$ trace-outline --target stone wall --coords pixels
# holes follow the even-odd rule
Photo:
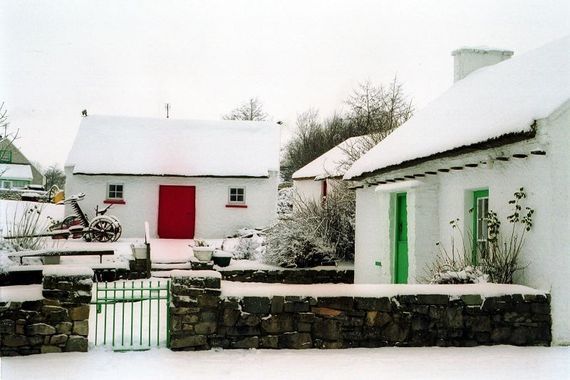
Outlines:
[[[212,271],[179,271],[172,277],[171,330],[171,350],[197,350],[215,347],[232,348],[334,348],[400,346],[467,346],[501,344],[526,345],[549,345],[551,341],[550,297],[543,295],[523,295],[518,294],[483,298],[478,295],[466,295],[459,297],[444,295],[407,295],[374,298],[366,297],[311,297],[289,296],[257,297],[225,297],[221,294],[220,285],[221,275]]]
[[[222,268],[217,269],[221,273],[223,280],[246,282],[281,283],[290,284],[307,284],[330,283],[354,283],[354,269],[345,269],[341,270],[333,269],[318,270],[314,269],[292,269],[270,270],[251,269],[237,270],[233,270]]]
[[[88,348],[88,334],[89,304],[91,300],[91,290],[93,273],[90,269],[80,270],[75,269],[75,272],[50,272],[44,273],[42,289],[43,299],[19,302],[0,302],[0,352],[2,356],[11,356],[57,352],[86,352]]]

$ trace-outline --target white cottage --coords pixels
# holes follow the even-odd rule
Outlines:
[[[454,51],[456,82],[446,93],[422,110],[357,161],[346,173],[345,179],[360,181],[361,188],[357,189],[355,273],[355,281],[359,283],[413,283],[423,275],[426,265],[434,260],[438,240],[449,245],[451,233],[449,221],[460,217],[464,230],[472,230],[475,237],[484,233],[475,221],[488,209],[496,210],[504,222],[508,211],[507,202],[520,187],[524,187],[528,197],[526,202],[536,210],[533,229],[527,236],[521,260],[528,266],[516,281],[530,286],[551,291],[553,314],[553,341],[560,343],[570,343],[570,294],[569,290],[570,264],[570,38],[566,37],[522,55],[508,59],[513,53],[481,48]]]
[[[349,138],[315,159],[292,174],[294,190],[302,198],[308,200],[314,200],[318,201],[324,198],[341,180],[347,169],[350,161],[351,153],[360,152],[364,149],[366,136],[359,136]]]
[[[143,223],[148,220],[152,235],[162,238],[219,238],[235,232],[237,228],[269,225],[276,216],[277,190],[279,179],[279,160],[280,138],[279,126],[272,122],[228,121],[207,121],[101,116],[88,116],[83,119],[65,165],[67,195],[83,192],[87,195],[80,205],[91,216],[96,205],[113,204],[109,213],[117,216],[123,226],[123,237],[137,237],[143,234]]]

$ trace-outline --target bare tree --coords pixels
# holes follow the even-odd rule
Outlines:
[[[228,120],[243,120],[258,121],[262,121],[267,120],[268,114],[264,112],[262,103],[256,98],[250,98],[249,100],[231,111],[227,114],[223,116],[223,119]]]
[[[0,130],[4,129],[3,130],[3,132],[0,138],[3,138],[7,136],[7,130],[9,125],[7,113],[7,109],[5,107],[4,108],[5,104],[3,101],[0,105]]]
[[[43,174],[44,174],[46,181],[46,189],[51,189],[52,186],[56,185],[59,189],[63,189],[65,185],[65,181],[66,179],[63,170],[59,168],[55,163],[46,169]]]
[[[361,134],[375,134],[375,139],[382,139],[412,116],[413,110],[412,102],[405,97],[402,86],[395,77],[392,82],[386,87],[381,85],[377,86],[368,81],[359,84],[358,88],[354,90],[345,102],[349,107],[346,117],[354,126],[353,129],[359,130]]]

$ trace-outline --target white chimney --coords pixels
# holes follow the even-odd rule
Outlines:
[[[451,56],[454,56],[454,83],[464,78],[472,72],[480,68],[496,64],[509,58],[513,55],[513,51],[497,49],[485,47],[464,47],[453,51]]]

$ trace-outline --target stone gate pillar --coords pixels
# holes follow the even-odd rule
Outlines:
[[[221,286],[221,275],[218,271],[202,270],[181,270],[172,272],[171,279],[171,290],[172,298],[170,308],[171,318],[169,327],[171,340],[170,345],[171,350],[202,350],[210,348],[209,340],[216,335],[218,314],[220,304]]]

